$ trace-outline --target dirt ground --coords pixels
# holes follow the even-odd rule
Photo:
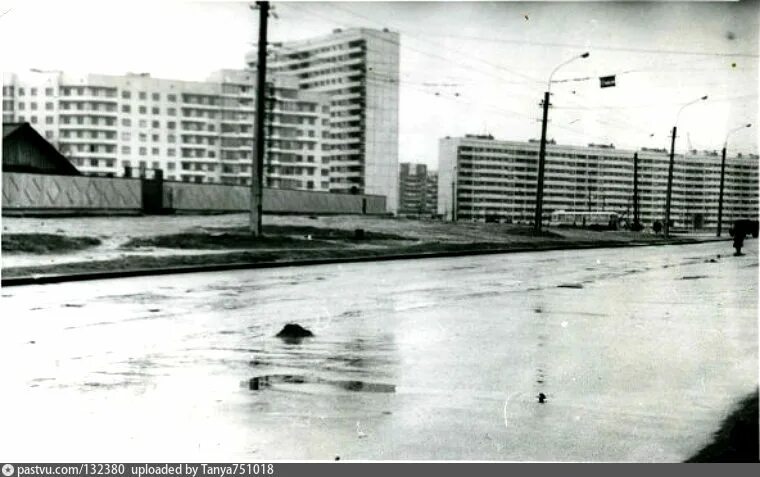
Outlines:
[[[458,223],[366,216],[265,216],[263,220],[265,239],[252,239],[248,234],[249,214],[222,215],[37,218],[4,217],[2,223],[4,247],[25,234],[36,234],[41,239],[49,235],[70,238],[92,238],[92,246],[74,250],[70,248],[58,250],[47,246],[36,249],[15,248],[4,251],[2,258],[3,276],[98,270],[107,267],[126,269],[139,266],[160,267],[182,264],[228,263],[241,260],[255,261],[337,257],[465,250],[560,247],[567,246],[662,242],[662,237],[647,232],[599,231],[548,228],[541,237],[536,237],[530,227],[504,224]],[[699,237],[689,237],[688,241],[703,240]],[[363,230],[363,235],[356,237],[357,229]]]

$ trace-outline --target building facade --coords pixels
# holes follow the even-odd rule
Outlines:
[[[434,171],[429,171],[425,164],[401,163],[399,174],[399,198],[398,215],[410,217],[433,217],[437,215],[437,192],[438,182],[437,175]]]
[[[462,138],[446,138],[439,141],[438,212],[448,220],[487,221],[530,223],[534,218],[539,141],[521,142],[496,140],[491,136],[468,135]],[[656,221],[664,221],[669,155],[667,150],[644,149],[637,151],[619,150],[610,145],[590,145],[586,147],[547,144],[544,187],[544,221],[555,211],[608,211],[617,213],[629,222],[633,221],[634,152],[638,155],[638,195],[640,222],[648,228]],[[671,219],[677,228],[699,229],[716,227],[720,178],[721,156],[719,152],[691,151],[675,157],[671,205]],[[753,154],[736,154],[726,159],[723,216],[725,228],[738,218],[756,218],[758,214],[758,156]]]
[[[3,122],[28,122],[77,166],[85,175],[120,176],[131,170],[136,175],[151,169],[162,169],[165,179],[188,182],[250,184],[253,155],[255,99],[255,73],[247,70],[225,70],[213,73],[205,83],[153,78],[146,74],[110,75],[74,75],[56,71],[3,75]],[[270,86],[270,101],[267,112],[267,154],[265,158],[265,186],[324,191],[329,191],[329,160],[322,144],[329,136],[330,100],[326,95],[299,89],[297,79],[273,75]]]
[[[330,171],[330,190],[340,192],[360,192],[387,196],[389,211],[394,212],[398,209],[398,137],[399,73],[399,34],[394,32],[360,28],[361,29],[337,30],[326,36],[274,46],[269,71],[296,75],[301,89],[325,93],[330,96],[330,141],[326,146],[331,154]],[[252,51],[247,57],[248,67],[255,67],[257,55]]]

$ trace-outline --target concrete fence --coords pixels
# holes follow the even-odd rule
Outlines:
[[[106,212],[126,214],[138,214],[142,211],[141,188],[141,181],[137,179],[107,178],[80,176],[65,176],[25,173],[4,173],[2,175],[2,207],[3,215],[46,213],[52,214]]]
[[[128,214],[153,213],[219,213],[248,211],[250,206],[250,188],[245,186],[234,186],[217,184],[200,184],[143,179],[45,175],[25,173],[3,173],[3,215]],[[263,209],[265,213],[284,214],[385,214],[386,200],[384,196],[338,194],[322,192],[265,188],[263,192]]]

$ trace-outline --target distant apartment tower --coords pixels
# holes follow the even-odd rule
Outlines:
[[[386,196],[389,211],[396,212],[398,205],[398,117],[399,95],[399,33],[360,28],[344,30],[336,29],[331,35],[300,41],[289,42],[273,47],[269,71],[296,75],[301,89],[328,93],[331,99],[330,123],[331,141],[326,145],[331,155],[330,170],[330,190],[340,192],[361,192]],[[256,57],[252,51],[247,57],[248,67],[255,67]]]
[[[3,122],[28,122],[51,142],[86,175],[121,176],[131,169],[134,177],[151,169],[163,169],[165,179],[190,182],[237,184],[250,184],[253,143],[255,73],[243,70],[223,70],[212,74],[207,82],[197,82],[151,78],[148,74],[108,75],[91,74],[75,75],[59,72],[31,72],[23,74],[5,74],[3,88]],[[329,187],[329,165],[322,145],[329,133],[329,97],[318,93],[300,90],[295,78],[276,76],[271,79],[271,91],[267,114],[268,133],[265,166],[266,186],[327,191]]]
[[[449,220],[515,222],[530,223],[534,217],[539,143],[496,140],[491,136],[470,136],[441,139],[439,145],[439,179],[438,212]],[[634,151],[619,150],[610,145],[590,145],[586,147],[547,144],[544,201],[544,221],[555,211],[613,211],[633,222],[633,191]],[[716,228],[721,162],[721,155],[715,151],[692,151],[675,156],[671,213],[675,228]],[[726,160],[723,222],[726,229],[738,218],[756,218],[758,214],[758,156],[738,154]],[[665,149],[642,149],[638,151],[639,172],[638,179],[640,221],[646,227],[664,219],[669,155]]]
[[[399,175],[399,198],[398,215],[413,217],[432,217],[437,215],[437,177],[436,173],[428,170],[426,164],[401,163]]]

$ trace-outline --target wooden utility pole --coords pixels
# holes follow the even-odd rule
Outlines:
[[[638,154],[637,151],[634,155],[634,167],[633,190],[633,213],[634,217],[633,222],[633,227],[636,231],[640,230],[639,204],[638,195]]]
[[[670,230],[669,224],[670,224],[671,201],[674,163],[674,149],[677,132],[677,128],[675,125],[672,130],[671,146],[667,181],[666,198],[665,221],[663,225],[664,237],[668,239]]]
[[[539,153],[539,159],[537,177],[537,185],[535,211],[534,224],[534,232],[539,235],[542,230],[543,200],[544,175],[546,143],[546,138],[548,115],[548,111],[550,103],[550,92],[546,90],[544,97],[543,105],[542,129]]]
[[[265,137],[266,89],[267,26],[270,5],[268,1],[257,1],[256,4],[259,10],[259,29],[257,74],[254,134],[254,150],[251,175],[250,230],[254,236],[262,235],[263,172],[265,144]]]

